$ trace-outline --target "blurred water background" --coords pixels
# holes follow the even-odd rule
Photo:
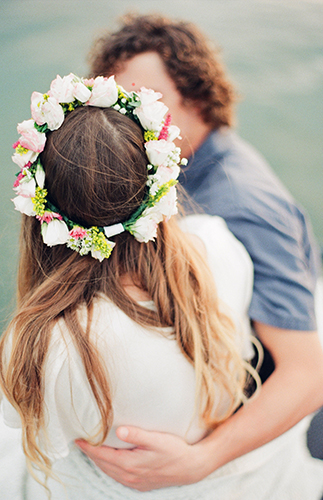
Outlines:
[[[48,90],[50,82],[58,73],[62,76],[71,72],[84,77],[88,71],[86,57],[94,37],[107,28],[113,29],[117,23],[117,18],[130,10],[142,13],[156,12],[196,22],[223,51],[223,57],[229,73],[240,92],[242,99],[238,107],[238,129],[240,134],[260,150],[297,200],[305,206],[311,217],[317,239],[323,245],[323,150],[322,143],[323,121],[323,1],[287,0],[135,0],[4,0],[0,0],[1,69],[0,74],[1,103],[0,198],[1,221],[0,234],[0,319],[1,331],[7,322],[14,305],[14,294],[18,252],[19,213],[15,212],[9,198],[14,197],[11,189],[16,169],[10,158],[13,152],[10,145],[18,139],[16,128],[17,122],[30,118],[30,96],[33,90],[44,92]]]

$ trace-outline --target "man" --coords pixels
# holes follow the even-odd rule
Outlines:
[[[172,122],[180,127],[182,155],[189,158],[188,166],[181,175],[180,182],[197,204],[209,214],[222,216],[235,236],[245,245],[254,263],[254,291],[250,309],[250,316],[254,329],[265,347],[273,356],[275,371],[267,363],[261,395],[241,409],[205,439],[190,447],[174,436],[125,426],[117,430],[119,438],[135,445],[133,450],[113,450],[107,447],[93,448],[83,442],[77,443],[107,474],[126,485],[144,491],[165,486],[185,484],[197,481],[228,462],[272,440],[294,425],[306,415],[322,406],[322,352],[317,336],[313,298],[319,266],[319,257],[306,216],[257,152],[239,138],[232,130],[235,95],[217,55],[210,47],[200,32],[192,24],[171,21],[160,16],[129,16],[119,31],[101,39],[92,55],[92,76],[115,74],[117,82],[127,90],[137,90],[143,86],[161,92],[172,116]],[[192,456],[193,447],[200,452]]]

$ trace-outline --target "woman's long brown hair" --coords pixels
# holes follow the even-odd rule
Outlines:
[[[180,231],[175,220],[160,223],[156,241],[145,244],[137,241],[127,231],[115,237],[116,246],[109,258],[101,262],[88,256],[82,256],[63,245],[49,247],[43,244],[40,232],[40,225],[36,218],[23,216],[18,281],[18,308],[15,316],[0,342],[0,382],[3,393],[19,413],[22,421],[24,451],[29,461],[50,474],[50,461],[36,438],[45,430],[43,388],[44,366],[53,328],[58,319],[62,319],[80,355],[101,415],[101,432],[96,442],[103,443],[109,431],[113,416],[108,374],[109,367],[104,366],[94,340],[91,324],[96,297],[102,293],[135,321],[148,327],[173,327],[176,340],[183,354],[195,368],[199,413],[206,426],[214,427],[229,416],[242,403],[246,370],[235,344],[235,330],[232,322],[221,310],[212,279],[204,259],[187,236]],[[127,220],[140,204],[144,196],[147,177],[147,158],[144,151],[142,132],[136,124],[112,109],[82,107],[69,114],[60,129],[48,134],[46,146],[41,158],[46,174],[46,186],[50,200],[63,213],[75,222],[87,226],[105,226]],[[156,312],[144,308],[129,296],[122,285],[122,276],[130,277],[131,281],[150,296],[156,305]],[[216,394],[219,390],[230,396],[230,404],[225,413],[217,417],[215,409]],[[87,309],[87,327],[81,326],[77,311],[80,304],[85,304]]]

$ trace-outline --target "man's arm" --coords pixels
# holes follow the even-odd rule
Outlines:
[[[199,481],[224,464],[261,446],[279,436],[293,426],[308,414],[316,410],[323,405],[323,352],[317,333],[283,330],[256,322],[255,328],[259,337],[272,354],[276,367],[274,372],[263,385],[259,395],[245,405],[207,437],[193,445],[189,445],[179,437],[164,433],[144,431],[130,426],[119,428],[117,432],[119,438],[134,445],[133,450],[117,450],[105,446],[93,447],[81,440],[77,444],[105,473],[124,485],[143,491],[174,485],[190,484]]]

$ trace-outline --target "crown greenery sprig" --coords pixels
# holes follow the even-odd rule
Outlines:
[[[16,209],[29,216],[35,216],[40,222],[43,241],[49,246],[63,244],[83,255],[90,254],[101,261],[109,257],[115,243],[108,238],[127,230],[140,242],[148,242],[156,237],[158,223],[165,218],[167,219],[177,213],[177,196],[175,187],[180,170],[179,164],[186,164],[188,160],[180,159],[180,150],[173,142],[179,135],[179,128],[170,124],[171,118],[165,105],[159,100],[163,95],[143,87],[140,91],[129,93],[116,84],[113,76],[108,78],[100,76],[94,79],[83,79],[71,74],[62,78],[58,76],[53,80],[47,93],[32,92],[31,101],[31,111],[32,119],[26,120],[19,124],[17,128],[20,138],[13,146],[15,150],[12,160],[21,168],[14,184],[14,189],[17,195],[13,200]],[[142,203],[128,221],[103,228],[95,226],[87,228],[75,223],[69,219],[48,201],[45,185],[45,173],[39,157],[45,146],[47,132],[60,128],[67,113],[81,106],[111,107],[132,119],[143,128],[146,153],[149,161],[147,168],[147,193]]]

